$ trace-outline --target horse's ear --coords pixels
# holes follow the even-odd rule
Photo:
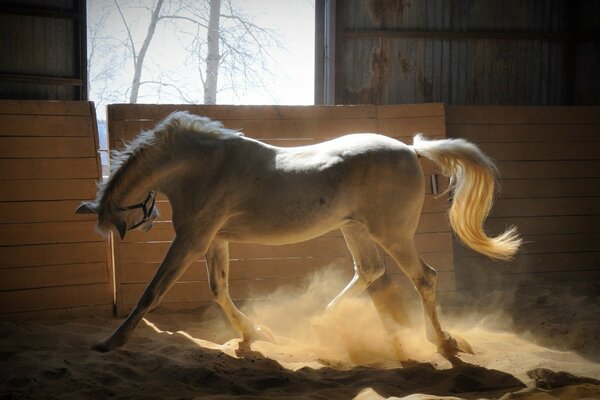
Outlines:
[[[98,214],[98,210],[96,206],[92,205],[94,204],[90,202],[82,202],[78,208],[75,211],[76,214]]]
[[[120,220],[119,220],[115,222],[115,225],[119,233],[121,240],[123,240],[125,236],[127,229],[126,223],[124,221]]]

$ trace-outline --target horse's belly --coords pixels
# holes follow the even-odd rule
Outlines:
[[[299,220],[289,217],[272,215],[267,220],[255,215],[249,223],[243,223],[243,220],[226,225],[218,232],[218,237],[232,242],[247,243],[253,243],[267,245],[281,245],[302,242],[318,237],[337,229],[345,222],[343,218],[337,217],[314,219],[311,218]]]

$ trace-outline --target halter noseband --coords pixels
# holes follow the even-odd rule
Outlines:
[[[156,192],[150,191],[146,199],[141,203],[136,204],[131,206],[121,208],[120,206],[117,210],[122,212],[136,209],[141,208],[143,211],[143,219],[134,225],[127,229],[131,230],[140,226],[149,220],[153,210],[155,206],[156,196]],[[151,202],[150,206],[148,207],[148,202]]]

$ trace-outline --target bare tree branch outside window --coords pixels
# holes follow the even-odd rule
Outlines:
[[[272,67],[277,65],[270,53],[272,49],[282,49],[283,45],[275,32],[256,24],[238,8],[233,0],[95,0],[91,5],[99,8],[91,13],[89,62],[90,68],[90,90],[97,99],[113,101],[136,103],[149,95],[155,99],[163,96],[181,102],[216,104],[219,91],[229,90],[240,96],[248,90],[259,88],[265,89],[265,78],[273,75]],[[156,42],[168,37],[175,39],[169,45],[169,53],[178,53],[181,59],[180,65],[168,65],[163,62],[172,60],[161,59]],[[120,84],[120,88],[111,88],[114,83]],[[195,75],[190,76],[189,71],[196,71]]]

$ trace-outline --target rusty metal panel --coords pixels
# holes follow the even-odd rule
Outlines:
[[[85,0],[25,0],[16,2],[0,2],[0,35],[3,39],[0,43],[0,98],[11,99],[31,99],[78,100],[86,97],[86,66]]]
[[[511,30],[541,32],[558,32],[564,30],[566,23],[564,16],[568,4],[563,0],[538,0],[534,1],[508,0],[499,1],[493,0],[457,0],[451,1],[429,0],[412,1],[408,0],[346,0],[344,4],[343,24],[346,28],[365,29],[394,29],[401,28],[407,30],[450,30],[454,31],[477,30]]]
[[[339,3],[338,23],[342,25],[336,43],[338,47],[336,66],[336,101],[341,104],[398,104],[428,102],[442,102],[452,105],[532,105],[599,104],[600,79],[597,71],[600,64],[600,47],[597,30],[600,6],[580,1],[572,4],[564,0],[527,1],[513,0],[502,1],[401,1],[349,0]],[[576,34],[589,31],[593,33],[582,39]]]

